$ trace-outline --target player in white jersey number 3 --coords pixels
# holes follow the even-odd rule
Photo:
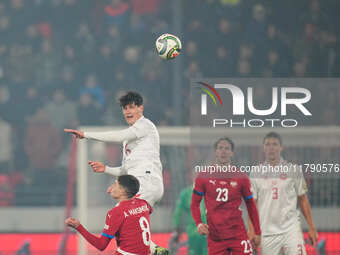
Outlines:
[[[282,143],[280,135],[274,132],[270,132],[264,137],[263,146],[265,157],[265,162],[260,167],[260,174],[251,173],[251,180],[252,190],[257,203],[260,219],[260,223],[262,232],[261,255],[277,255],[281,254],[290,255],[304,255],[306,254],[300,222],[299,212],[297,206],[298,204],[309,226],[309,236],[315,248],[318,236],[313,222],[310,205],[306,194],[307,188],[301,169],[298,166],[281,159]],[[251,222],[249,222],[249,238],[254,235]],[[268,171],[273,168],[279,169],[285,169],[285,171]]]
[[[138,197],[147,201],[153,207],[155,203],[160,200],[163,194],[163,188],[162,167],[160,159],[160,149],[159,134],[155,125],[148,119],[143,116],[144,109],[142,96],[135,92],[129,92],[118,99],[124,116],[127,123],[130,127],[119,131],[99,132],[86,132],[70,129],[64,129],[65,132],[74,134],[78,138],[83,138],[92,139],[105,142],[112,142],[123,143],[123,158],[121,167],[109,167],[100,162],[89,161],[89,163],[95,172],[104,172],[116,176],[127,174],[135,176],[140,181],[140,189],[138,193]],[[157,255],[167,255],[168,251],[164,248],[156,246],[152,241],[150,247],[152,254]]]

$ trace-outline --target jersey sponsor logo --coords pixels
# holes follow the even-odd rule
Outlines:
[[[222,181],[218,182],[222,185],[226,185],[228,183],[224,181]]]
[[[232,181],[231,183],[230,181],[230,185],[234,188],[237,186],[237,182]]]
[[[128,211],[130,215],[134,215],[149,211],[149,209],[147,205],[145,205],[129,210]]]
[[[125,218],[129,216],[124,210],[124,216]]]
[[[209,180],[209,184],[210,183],[214,185],[216,184],[216,180]]]
[[[104,229],[108,230],[109,229],[109,225],[105,224],[104,227]]]

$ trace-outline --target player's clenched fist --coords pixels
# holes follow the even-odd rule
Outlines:
[[[197,226],[197,230],[199,234],[203,235],[207,235],[209,234],[208,225],[203,223],[201,223]]]
[[[80,224],[79,220],[78,220],[74,218],[70,217],[71,218],[67,218],[65,221],[66,225],[73,228],[77,228]]]
[[[85,132],[72,129],[64,129],[64,132],[69,133],[70,133],[76,136],[76,138],[82,139],[83,137],[84,139],[84,133]]]
[[[105,165],[102,163],[101,162],[89,161],[88,163],[92,168],[94,172],[98,172],[100,173],[105,171]]]

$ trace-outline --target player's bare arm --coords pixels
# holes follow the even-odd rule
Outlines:
[[[82,131],[71,129],[64,129],[64,132],[69,133],[75,135],[75,137],[79,139],[83,139],[84,137],[84,132]]]
[[[303,215],[304,215],[305,218],[309,227],[309,231],[308,233],[309,237],[312,242],[313,246],[316,247],[318,236],[318,234],[313,221],[312,217],[311,208],[306,194],[304,194],[298,197],[298,203]]]

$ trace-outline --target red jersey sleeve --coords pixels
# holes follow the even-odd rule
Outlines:
[[[194,220],[196,224],[197,225],[201,223],[202,223],[201,217],[200,206],[201,201],[204,195],[204,191],[205,191],[204,187],[204,183],[202,178],[196,178],[194,184],[194,185],[191,202],[191,213]]]
[[[260,223],[259,218],[258,212],[255,201],[254,201],[252,192],[251,191],[251,187],[250,180],[248,176],[246,176],[243,180],[242,191],[242,195],[246,203],[248,214],[254,227],[255,233],[257,235],[261,235]]]
[[[107,213],[106,218],[105,224],[103,230],[102,235],[112,239],[113,238],[123,222],[124,218],[123,213],[120,209],[119,207],[116,207],[112,209]]]
[[[244,199],[246,201],[254,197],[253,196],[253,195],[251,191],[251,186],[249,177],[245,175],[244,179],[243,177],[242,180],[242,191],[241,189],[242,196]]]

